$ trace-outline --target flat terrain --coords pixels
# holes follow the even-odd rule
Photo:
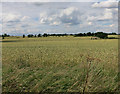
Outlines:
[[[43,37],[41,38],[12,38],[4,39],[2,43],[2,49],[3,81],[3,92],[8,92],[16,91],[20,92],[24,91],[29,92],[27,91],[37,92],[41,91],[56,92],[102,92],[109,91],[107,92],[116,91],[118,84],[118,79],[117,75],[118,67],[118,40],[116,39],[105,39],[91,40],[90,37]]]

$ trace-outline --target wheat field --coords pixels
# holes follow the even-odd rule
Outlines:
[[[19,38],[13,37],[15,38],[7,38],[3,40],[2,45],[2,73],[3,71],[2,78],[3,92],[58,92],[112,92],[117,91],[118,83],[118,75],[117,77],[118,71],[118,40],[116,39],[105,39],[91,40],[90,37],[52,37],[30,38]]]

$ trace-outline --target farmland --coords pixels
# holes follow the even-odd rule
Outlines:
[[[2,90],[3,88],[3,92],[14,92],[12,91],[21,92],[41,92],[39,91],[46,92],[109,92],[116,91],[117,89],[118,83],[118,79],[117,75],[118,71],[118,40],[116,39],[105,39],[91,40],[90,37],[41,37],[39,38],[7,38],[3,40],[2,45],[2,60],[3,70],[2,68],[3,74],[2,81],[3,85]]]

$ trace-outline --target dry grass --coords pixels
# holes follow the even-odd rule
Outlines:
[[[90,38],[89,37],[85,38],[71,37],[50,37],[46,38],[33,38],[29,39],[27,38],[23,39],[21,38],[5,39],[3,43],[2,55],[3,67],[3,92],[13,91],[20,92],[26,91],[26,92],[30,91],[35,92],[45,91],[52,92],[106,92],[111,92],[116,90],[117,89],[118,81],[117,77],[118,55],[118,44],[117,39],[111,40],[90,40]]]

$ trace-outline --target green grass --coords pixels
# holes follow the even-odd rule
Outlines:
[[[118,69],[118,40],[116,39],[104,39],[92,40],[91,41],[89,37],[49,37],[45,38],[41,37],[43,38],[29,38],[31,39],[25,38],[14,38],[4,39],[2,44],[3,50],[2,48],[3,79],[3,92],[14,92],[12,91],[21,92],[41,92],[39,91],[45,92],[43,91],[52,92],[105,92],[109,92],[116,91],[118,84],[117,74],[118,72],[117,67]]]
[[[119,38],[120,36],[118,35],[108,35],[108,37],[112,37]]]

